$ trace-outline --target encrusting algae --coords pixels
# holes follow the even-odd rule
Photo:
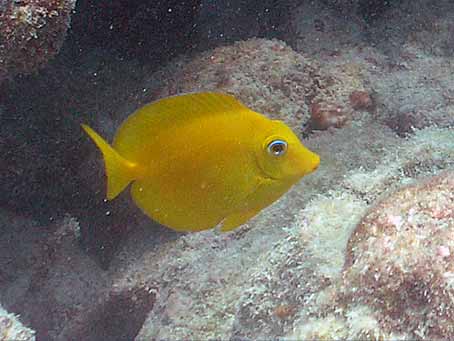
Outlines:
[[[107,177],[107,199],[112,200],[132,182],[131,194],[134,201],[150,218],[177,231],[199,231],[209,229],[221,224],[220,231],[229,231],[243,224],[263,209],[275,201],[304,176],[314,171],[319,165],[319,156],[307,149],[289,127],[280,121],[270,119],[249,109],[232,96],[219,93],[202,92],[165,98],[144,106],[128,117],[118,130],[111,146],[87,125],[81,125],[103,153]]]

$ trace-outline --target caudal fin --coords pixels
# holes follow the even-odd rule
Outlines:
[[[81,124],[82,127],[102,152],[104,159],[107,178],[107,199],[109,200],[113,199],[124,190],[129,183],[135,179],[137,172],[137,164],[129,161],[124,158],[114,149],[99,135],[95,131],[85,124]]]

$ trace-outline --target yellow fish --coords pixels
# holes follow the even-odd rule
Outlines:
[[[249,109],[232,96],[219,93],[202,92],[165,98],[144,106],[128,117],[119,128],[111,146],[88,125],[81,125],[103,153],[107,178],[107,199],[112,200],[132,182],[131,194],[135,203],[150,217],[161,224],[178,231],[199,231],[212,228],[220,224],[221,231],[229,231],[241,225],[280,197],[305,175],[315,170],[319,164],[319,156],[304,147],[295,134],[283,122],[270,119]]]

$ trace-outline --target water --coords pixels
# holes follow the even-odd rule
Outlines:
[[[19,339],[31,340],[274,339],[423,339],[454,338],[452,268],[454,216],[454,110],[453,51],[454,5],[449,1],[233,1],[166,1],[162,2],[112,1],[103,5],[90,0],[62,1],[63,8],[33,7],[28,0],[17,2],[0,0],[0,156],[0,232],[0,340]],[[101,155],[80,128],[80,123],[88,123],[110,141],[121,122],[136,109],[156,99],[177,94],[206,90],[230,93],[258,112],[287,123],[309,148],[321,156],[321,166],[273,204],[235,231],[223,234],[215,230],[196,233],[178,233],[156,223],[143,214],[126,191],[113,201],[105,201],[105,175]],[[18,28],[15,35],[5,35],[12,26]]]

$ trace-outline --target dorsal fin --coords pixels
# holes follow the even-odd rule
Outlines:
[[[166,116],[177,114],[178,115],[184,115],[186,119],[191,118],[188,116],[199,117],[202,115],[211,115],[234,110],[249,109],[233,96],[228,94],[211,92],[199,92],[173,96],[161,99],[144,106],[140,111],[145,110],[149,113],[165,113]]]
[[[146,105],[139,109],[127,118],[118,130],[113,142],[113,146],[120,152],[124,152],[124,155],[128,155],[128,149],[132,146],[136,146],[150,137],[155,136],[161,131],[192,119],[197,119],[204,116],[208,116],[230,112],[251,111],[248,108],[233,96],[221,93],[207,92],[191,93],[161,99]]]

